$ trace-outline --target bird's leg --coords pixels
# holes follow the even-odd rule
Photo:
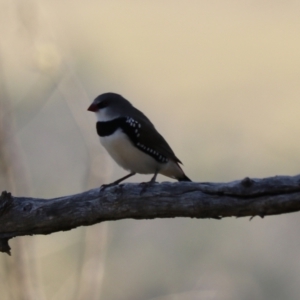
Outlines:
[[[155,183],[156,178],[158,174],[158,172],[155,172],[154,176],[152,177],[149,183]]]
[[[149,182],[146,182],[140,183],[144,185],[140,193],[140,194],[144,193],[147,189],[148,186],[151,185],[156,182],[157,181],[155,181],[158,174],[158,171],[156,171],[154,175]]]
[[[118,184],[124,180],[136,174],[135,172],[132,172],[127,175],[109,184],[104,184],[101,186],[101,190],[103,190],[108,187],[113,186]]]
[[[116,185],[123,181],[124,180],[136,174],[137,173],[133,172],[129,174],[113,182],[112,185]]]

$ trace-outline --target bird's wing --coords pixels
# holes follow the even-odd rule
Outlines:
[[[141,134],[138,139],[140,143],[147,145],[147,144],[151,145],[152,148],[163,155],[167,158],[173,160],[173,161],[181,163],[181,161],[177,158],[175,154],[167,142],[163,137],[156,129],[153,125],[151,126],[153,126],[151,130],[146,130],[141,127]]]
[[[130,139],[136,146],[140,146],[139,149],[151,155],[151,152],[149,153],[148,149],[151,149],[163,156],[167,159],[170,159],[178,163],[182,163],[176,156],[171,148],[167,142],[160,133],[159,133],[151,122],[143,113],[136,109],[136,111],[132,118],[132,121],[126,122],[127,126],[130,126],[130,132],[132,133],[127,133]],[[130,120],[131,118],[127,117],[127,120]],[[133,128],[135,130],[132,132]],[[155,157],[154,155],[151,156]]]

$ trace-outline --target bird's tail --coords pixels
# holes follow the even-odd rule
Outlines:
[[[179,181],[190,181],[191,183],[192,180],[188,178],[184,173],[182,176],[182,177],[176,179]]]

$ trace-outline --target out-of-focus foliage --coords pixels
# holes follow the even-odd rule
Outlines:
[[[90,1],[0,0],[0,188],[22,196],[52,197],[75,193],[112,181],[126,173],[111,161],[98,142],[94,116],[86,110],[91,101],[100,93],[111,91],[120,93],[147,114],[184,163],[184,170],[194,181],[227,181],[248,176],[261,177],[283,174],[293,175],[299,173],[300,149],[300,83],[300,3],[296,1],[159,1]],[[0,279],[1,300],[85,299],[172,300],[216,299],[220,300],[261,299],[300,299],[299,213],[262,219],[193,220],[187,219],[139,221],[130,220],[113,222],[46,236],[18,238],[12,241],[13,257],[0,256]],[[130,181],[146,181],[149,177],[136,175]]]

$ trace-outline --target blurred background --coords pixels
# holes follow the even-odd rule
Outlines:
[[[16,195],[49,198],[77,193],[108,183],[126,174],[108,156],[100,145],[95,129],[95,116],[86,110],[95,97],[104,92],[119,92],[150,118],[183,162],[186,174],[195,181],[225,182],[250,176],[258,178],[277,175],[297,175],[300,170],[300,35],[300,1],[253,0],[249,1],[221,0],[185,1],[181,0],[145,1],[92,1],[0,0],[0,188]],[[107,299],[112,300],[183,300],[300,299],[300,214],[295,214],[250,219],[199,220],[184,218],[137,221],[129,220],[110,222],[50,235],[18,238],[11,241],[12,257],[0,254],[0,280],[1,300]],[[134,176],[130,182],[148,181],[150,176]],[[158,181],[170,180],[161,176]]]

